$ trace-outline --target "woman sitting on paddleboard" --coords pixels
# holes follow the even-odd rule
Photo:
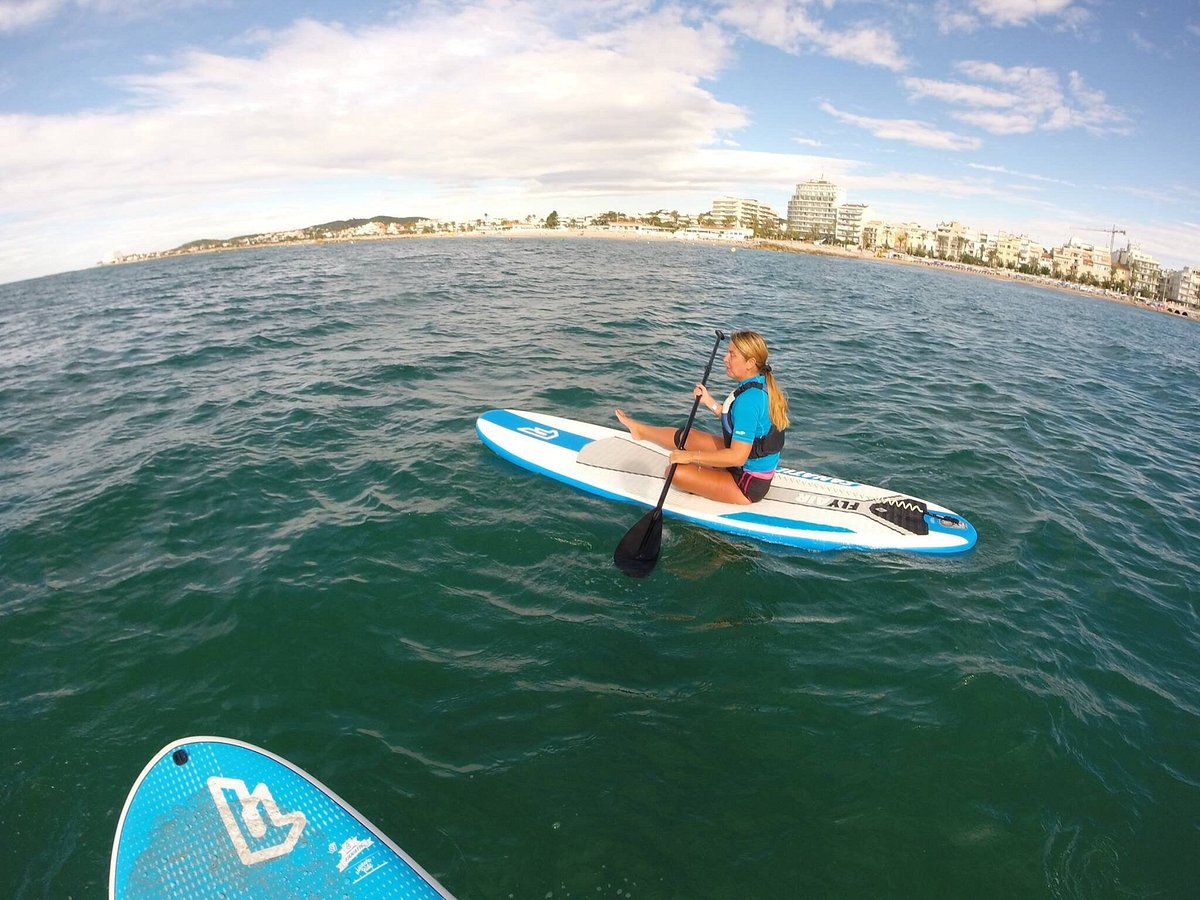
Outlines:
[[[721,502],[747,504],[760,500],[767,494],[784,442],[784,432],[789,425],[787,397],[777,384],[768,361],[768,348],[762,336],[752,331],[739,331],[732,335],[724,360],[727,375],[739,383],[723,404],[718,404],[703,384],[697,384],[693,393],[715,415],[721,419],[722,436],[694,430],[687,435],[686,446],[680,448],[678,442],[683,430],[639,422],[618,408],[615,415],[636,440],[647,440],[671,450],[670,462],[679,464],[672,483],[679,489]]]

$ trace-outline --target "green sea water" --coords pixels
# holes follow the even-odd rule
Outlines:
[[[357,807],[460,898],[1196,897],[1200,892],[1200,327],[1178,318],[1033,287],[878,263],[663,243],[474,239],[284,248],[172,259],[0,285],[0,897],[104,897],[114,828],[129,787],[156,750],[179,736],[213,734],[249,741],[296,762]],[[978,548],[958,557],[802,552],[721,536],[668,519],[660,565],[646,581],[620,575],[610,554],[641,513],[520,470],[486,450],[473,431],[478,413],[507,405],[611,424],[615,404],[650,419],[683,420],[716,328],[762,330],[793,409],[784,464],[893,488],[948,505],[979,528]]]

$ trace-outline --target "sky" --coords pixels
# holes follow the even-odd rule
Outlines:
[[[668,210],[697,215],[725,194],[760,200],[782,215],[798,182],[823,177],[845,188],[847,202],[869,204],[874,218],[933,226],[955,220],[981,230],[1026,234],[1048,247],[1075,239],[1143,249],[1167,268],[1200,267],[1200,99],[1200,3],[1195,0],[887,0],[716,0],[686,3],[622,0],[417,0],[411,2],[203,0],[0,0],[0,283],[88,267],[111,255],[170,249],[187,241],[297,228],[337,219],[392,215],[464,221]]]

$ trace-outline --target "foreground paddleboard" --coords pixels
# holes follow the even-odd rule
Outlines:
[[[786,545],[817,550],[849,549],[943,554],[967,551],[977,543],[976,529],[960,515],[933,503],[885,489],[804,471],[779,468],[765,499],[749,506],[719,503],[671,488],[662,509],[665,514],[719,531]],[[525,468],[603,497],[650,508],[658,502],[668,464],[668,452],[645,441],[635,441],[624,431],[545,414],[499,408],[480,415],[475,426],[480,439],[497,454]]]
[[[254,746],[225,738],[197,737],[176,741],[160,751],[141,773],[127,799],[118,824],[111,862],[109,896],[115,900],[142,898],[214,897],[427,898],[452,898],[439,883],[376,828],[321,783],[287,761]]]

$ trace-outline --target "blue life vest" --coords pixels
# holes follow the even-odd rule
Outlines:
[[[772,423],[767,433],[754,439],[748,458],[753,459],[760,458],[780,453],[785,443],[785,431],[781,431]],[[752,388],[766,390],[765,383],[758,381],[747,381],[736,388],[732,394],[733,402],[729,403],[729,409],[722,412],[721,422],[725,448],[731,447],[733,433],[731,412],[733,407],[733,403],[745,391]]]

